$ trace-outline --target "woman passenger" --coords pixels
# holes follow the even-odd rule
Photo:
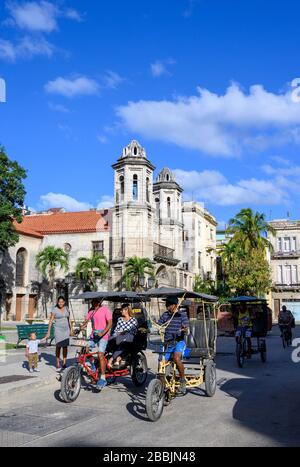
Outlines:
[[[133,317],[131,309],[128,304],[123,304],[121,308],[121,317],[118,319],[116,327],[110,340],[110,343],[114,345],[114,350],[113,354],[108,363],[110,367],[113,363],[116,368],[120,365],[122,359],[121,357],[123,353],[127,351],[129,346],[133,341],[138,329],[138,321]]]

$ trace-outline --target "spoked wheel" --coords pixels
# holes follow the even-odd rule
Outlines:
[[[155,422],[159,420],[163,412],[164,404],[164,390],[162,382],[158,379],[153,379],[150,383],[147,389],[146,398],[146,411],[148,416],[151,421]]]
[[[237,361],[239,368],[243,368],[244,367],[246,352],[246,341],[244,340],[239,340],[239,341],[236,346],[236,353]]]
[[[215,362],[211,360],[206,364],[205,369],[205,388],[206,394],[208,397],[212,397],[215,395],[217,384],[216,368],[215,363]]]
[[[71,403],[75,401],[78,397],[81,389],[81,373],[78,367],[74,366],[71,366],[64,371],[62,375],[61,384],[61,396],[63,400],[67,403]]]
[[[133,382],[135,386],[139,387],[144,385],[146,382],[148,375],[148,366],[146,356],[142,353],[138,353],[133,359],[131,367],[131,377]]]

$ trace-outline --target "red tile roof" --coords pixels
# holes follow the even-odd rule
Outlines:
[[[109,230],[107,221],[103,212],[95,211],[67,212],[53,212],[53,211],[46,214],[31,215],[23,217],[23,222],[18,226],[21,228],[30,230],[43,235],[70,233],[87,233],[99,231],[105,231]]]
[[[17,232],[20,234],[27,236],[29,236],[42,239],[43,237],[43,235],[26,227],[22,224],[20,224],[16,222],[14,222],[14,226]]]

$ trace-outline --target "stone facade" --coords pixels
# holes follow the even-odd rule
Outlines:
[[[153,177],[155,168],[148,159],[145,151],[136,140],[124,148],[121,156],[113,166],[114,174],[114,205],[110,210],[75,213],[65,213],[58,209],[53,209],[49,212],[24,216],[21,226],[15,225],[20,234],[20,241],[14,248],[10,248],[2,267],[1,274],[4,279],[6,290],[6,303],[3,307],[3,319],[21,319],[32,317],[49,315],[51,304],[45,293],[45,282],[35,267],[36,254],[48,245],[62,248],[70,254],[70,274],[74,274],[77,262],[80,257],[89,257],[95,249],[104,254],[110,265],[109,279],[104,284],[98,283],[99,289],[116,289],[120,287],[127,259],[133,256],[146,257],[153,261],[158,285],[178,286],[192,289],[195,275],[200,273],[203,278],[215,278],[216,270],[216,219],[199,203],[182,201],[182,189],[176,181],[174,175],[168,168],[163,168],[154,182]],[[16,259],[19,251],[19,263],[23,268],[23,284],[21,288],[16,285]],[[81,285],[75,281],[68,288],[70,293],[81,292]],[[82,316],[84,307],[81,302],[75,305],[75,314]],[[57,270],[58,283],[64,279],[65,273]]]
[[[280,309],[284,304],[293,312],[297,321],[300,321],[300,231],[300,221],[279,220],[270,222],[271,226],[275,229],[276,235],[270,235],[269,239],[273,246],[273,251],[271,254],[270,261],[272,272],[272,280],[273,284],[271,298],[271,305],[274,312],[275,319],[277,318]]]

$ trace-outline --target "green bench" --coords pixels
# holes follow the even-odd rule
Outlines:
[[[43,324],[39,323],[41,324],[21,325],[17,325],[18,339],[17,346],[16,346],[18,349],[19,344],[22,340],[29,339],[29,334],[33,332],[36,333],[37,339],[41,339],[45,337],[48,331],[48,324]],[[52,326],[50,336],[50,346],[54,338],[54,326]]]

